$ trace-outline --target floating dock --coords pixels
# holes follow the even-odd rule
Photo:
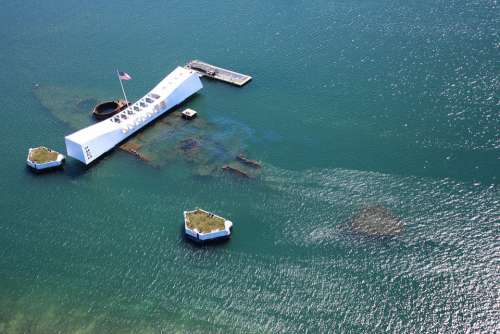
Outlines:
[[[195,71],[201,76],[208,77],[213,79],[218,80],[235,85],[240,87],[252,80],[251,76],[239,73],[226,69],[222,68],[203,62],[199,60],[193,60],[186,64],[186,68],[191,69]]]

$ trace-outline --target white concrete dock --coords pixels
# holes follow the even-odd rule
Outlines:
[[[202,88],[202,84],[197,73],[191,70],[181,67],[177,67],[174,71],[169,74],[147,94],[142,98],[122,111],[107,119],[73,133],[65,137],[66,147],[68,156],[75,158],[86,164],[90,163],[148,124],[152,122],[158,117],[182,102]]]
[[[240,87],[252,80],[251,76],[243,74],[226,69],[215,66],[198,60],[191,60],[185,67],[195,71],[201,76],[207,77],[229,83]]]

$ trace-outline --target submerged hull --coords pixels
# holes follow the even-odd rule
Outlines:
[[[65,137],[67,155],[76,159],[87,165],[151,122],[198,91],[203,87],[198,75],[194,71],[180,67],[178,67],[168,75],[155,87],[142,98],[127,108],[106,120],[80,130]]]

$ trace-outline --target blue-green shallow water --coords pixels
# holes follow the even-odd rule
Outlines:
[[[135,3],[66,1],[6,3],[0,4],[0,84],[2,151],[0,205],[0,333],[259,333],[494,332],[499,330],[499,154],[499,9],[495,1],[267,1],[202,3],[185,1]],[[243,133],[237,147],[265,165],[257,179],[245,181],[222,174],[202,177],[193,172],[197,166],[180,157],[156,169],[117,150],[88,170],[69,160],[65,171],[35,176],[23,166],[28,147],[43,144],[64,152],[63,136],[73,131],[41,105],[31,91],[34,82],[118,97],[121,91],[113,72],[117,67],[130,73],[134,79],[126,84],[130,97],[138,98],[168,72],[194,57],[253,75],[255,81],[241,89],[206,80],[204,89],[188,103],[210,122],[229,125]],[[197,248],[181,239],[182,210],[198,206],[223,214],[235,222],[234,235],[227,244]],[[402,218],[407,226],[401,235],[391,238],[371,238],[354,233],[349,226],[352,217],[364,206],[377,204],[387,207]]]

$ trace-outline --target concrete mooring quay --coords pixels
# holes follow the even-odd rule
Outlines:
[[[214,79],[226,82],[240,87],[252,80],[251,76],[246,75],[229,70],[212,65],[198,60],[191,60],[185,67],[198,72],[201,76],[205,76]]]

